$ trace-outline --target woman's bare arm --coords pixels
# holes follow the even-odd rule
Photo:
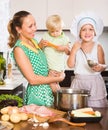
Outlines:
[[[47,76],[47,77],[39,75],[36,75],[33,71],[32,66],[28,58],[25,54],[21,48],[17,47],[14,49],[14,53],[15,59],[17,63],[17,64],[19,67],[21,71],[29,83],[33,85],[36,84],[48,84],[54,82],[59,82],[63,80],[65,76],[63,75],[65,74],[61,74],[61,75],[56,77],[52,76]]]

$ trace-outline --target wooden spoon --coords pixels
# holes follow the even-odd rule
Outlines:
[[[52,122],[61,121],[73,126],[81,126],[79,127],[84,126],[87,124],[85,123],[75,123],[71,122],[64,118],[60,117],[56,117],[49,119],[49,123]]]

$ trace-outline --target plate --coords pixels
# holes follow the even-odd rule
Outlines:
[[[102,117],[103,116],[99,117],[71,117],[70,121],[71,120],[73,122],[79,123],[83,122],[90,123],[97,123],[101,121]]]

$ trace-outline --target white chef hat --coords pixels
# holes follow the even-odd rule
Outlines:
[[[72,24],[70,30],[72,34],[73,34],[76,39],[76,40],[80,40],[80,36],[79,35],[81,27],[86,24],[91,24],[94,28],[96,35],[94,38],[94,40],[95,42],[102,33],[103,31],[103,22],[98,16],[93,13],[89,12],[85,12],[87,13],[82,13],[81,15],[77,16],[73,19]]]

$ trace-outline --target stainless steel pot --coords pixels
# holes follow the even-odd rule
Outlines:
[[[88,96],[90,96],[90,94],[88,90],[80,90],[72,89],[68,88],[70,89],[62,89],[58,91],[57,91],[55,99],[55,107],[60,110],[69,111],[73,109],[84,108],[82,107],[87,107],[88,103]]]

